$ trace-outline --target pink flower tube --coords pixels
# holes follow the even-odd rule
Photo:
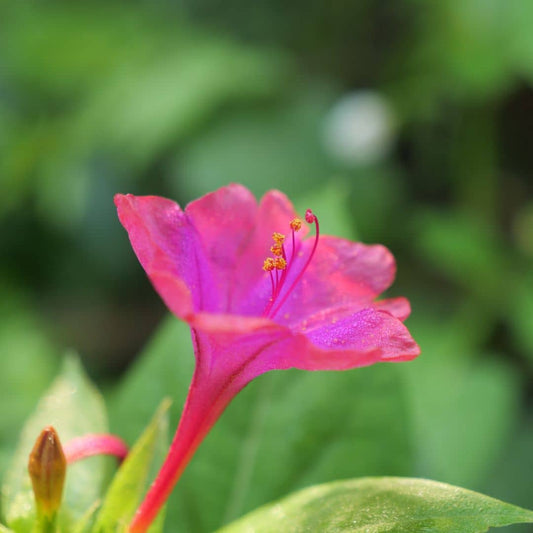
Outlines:
[[[173,200],[152,196],[115,195],[120,220],[127,231],[134,251],[155,288],[172,312],[190,325],[196,360],[196,367],[180,422],[166,459],[130,525],[130,533],[145,532],[168,497],[194,452],[233,397],[255,377],[272,369],[343,370],[384,362],[408,361],[419,355],[420,349],[402,322],[410,313],[409,303],[404,297],[375,301],[376,297],[390,286],[395,276],[395,261],[390,252],[381,245],[366,245],[330,236],[319,235],[318,218],[308,209],[304,220],[299,219],[287,197],[278,191],[268,191],[259,203],[245,187],[231,184],[192,202],[183,211]],[[315,235],[306,237],[311,226]]]

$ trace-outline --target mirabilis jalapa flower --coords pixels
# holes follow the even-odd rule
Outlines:
[[[169,495],[193,453],[234,396],[254,378],[270,370],[294,368],[309,370],[344,370],[384,361],[396,362],[410,360],[419,354],[419,348],[402,322],[410,313],[409,302],[403,297],[378,301],[373,300],[391,285],[395,274],[394,257],[381,245],[369,246],[330,236],[319,235],[318,218],[308,209],[304,221],[297,217],[288,198],[277,190],[266,193],[258,204],[251,192],[241,185],[231,184],[192,202],[183,211],[173,200],[152,196],[115,195],[120,220],[127,231],[135,253],[155,288],[171,311],[191,327],[196,366],[180,422],[165,462],[130,525],[130,532],[145,532]],[[314,236],[304,237],[314,225]]]

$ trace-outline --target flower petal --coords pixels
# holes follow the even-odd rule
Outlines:
[[[242,315],[261,316],[271,295],[271,283],[269,274],[262,270],[264,260],[270,253],[270,248],[272,244],[272,233],[277,232],[287,235],[287,240],[290,232],[290,221],[297,216],[291,203],[285,195],[278,191],[268,191],[260,201],[254,232],[248,246],[243,251],[240,257],[237,272],[237,276],[233,285],[233,303],[231,311]],[[302,236],[309,230],[304,226],[300,232]]]
[[[321,236],[315,255],[305,273],[281,308],[276,318],[280,323],[293,324],[318,311],[333,306],[349,305],[353,311],[368,307],[373,299],[390,286],[394,278],[396,269],[394,258],[387,248],[381,245],[368,245],[330,236]],[[308,239],[302,243],[301,252],[291,268],[291,276],[295,277],[311,252],[312,239]],[[286,285],[290,286],[292,280],[288,279]]]
[[[374,305],[375,309],[387,311],[395,317],[403,321],[407,319],[411,312],[411,307],[409,301],[404,297],[397,297],[395,298],[387,299],[375,302]]]
[[[259,206],[250,191],[241,185],[231,184],[205,196],[188,205],[185,211],[201,238],[203,248],[220,299],[218,311],[244,315],[253,315],[260,316],[270,296],[270,278],[262,269],[263,262],[269,253],[273,232],[284,232],[289,229],[289,223],[295,216],[294,209],[287,197],[278,191],[269,191],[262,199]]]
[[[420,353],[420,349],[402,322],[387,312],[368,308],[360,311],[354,315],[346,317],[315,328],[304,333],[309,343],[307,349],[301,355],[294,353],[291,358],[294,367],[311,370],[341,370],[368,365],[383,361],[396,362],[409,360],[414,358]]]
[[[244,334],[252,334],[262,330],[278,330],[286,328],[277,324],[271,320],[263,317],[243,316],[239,315],[216,313],[218,314],[200,312],[195,314],[189,321],[189,325],[194,328],[206,333],[217,333],[221,334],[228,333],[233,333],[237,335]]]
[[[192,312],[206,311],[214,313],[231,313],[249,316],[260,316],[270,297],[270,278],[262,269],[263,259],[268,255],[274,231],[287,231],[291,219],[296,216],[292,205],[285,195],[277,191],[267,192],[258,206],[254,197],[245,187],[233,184],[209,194],[189,204],[184,211],[173,200],[152,196],[116,195],[115,200],[121,222],[128,232],[132,246],[145,270],[158,292],[172,312],[185,320]]]
[[[119,219],[127,231],[133,248],[140,262],[156,289],[167,305],[176,315],[185,318],[195,309],[217,308],[217,294],[213,289],[213,284],[206,260],[203,256],[197,233],[179,206],[174,202],[161,197],[149,196],[142,197],[118,194],[115,198]]]
[[[258,207],[255,199],[249,190],[240,185],[231,184],[190,203],[185,210],[188,219],[200,236],[203,251],[218,298],[216,309],[203,307],[202,310],[210,310],[220,312],[227,312],[231,310],[232,289],[239,278],[239,259],[242,253],[249,245],[255,226]]]
[[[347,308],[344,316],[333,310],[329,313],[319,313],[309,319],[305,328],[300,331],[295,331],[265,319],[243,319],[241,325],[231,321],[226,325],[224,319],[217,323],[219,317],[205,316],[197,323],[204,329],[196,331],[200,344],[196,350],[199,366],[205,368],[212,384],[219,381],[238,384],[240,388],[259,375],[270,370],[293,368],[308,370],[342,370],[370,365],[379,362],[396,362],[410,360],[419,355],[420,349],[402,322],[386,311],[367,308],[351,314]]]

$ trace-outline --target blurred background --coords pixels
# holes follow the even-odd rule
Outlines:
[[[0,3],[0,467],[10,455],[22,423],[53,376],[65,350],[76,349],[94,380],[110,396],[112,425],[132,439],[149,418],[151,403],[144,419],[126,426],[127,392],[114,393],[124,375],[142,374],[141,362],[131,363],[149,341],[147,350],[161,349],[174,326],[167,321],[150,342],[167,313],[136,260],[114,210],[113,193],[159,194],[184,203],[232,181],[246,185],[258,196],[275,187],[285,191],[301,210],[311,206],[318,215],[324,232],[388,246],[397,258],[399,276],[389,295],[408,295],[414,309],[408,325],[424,351],[417,361],[393,368],[390,364],[346,374],[358,382],[353,396],[366,407],[360,418],[374,425],[357,427],[352,453],[361,459],[352,472],[323,466],[322,471],[273,488],[248,503],[238,489],[232,504],[206,523],[191,517],[187,531],[204,531],[260,503],[306,484],[354,475],[416,475],[459,484],[529,508],[533,507],[533,136],[533,3],[529,0],[419,0],[328,2],[177,0],[114,2],[5,2]],[[261,397],[278,389],[262,378],[244,393]],[[289,371],[294,380],[321,379],[314,391],[340,386],[335,376],[303,378]],[[338,437],[316,431],[314,446],[322,446]],[[192,487],[204,461],[199,453],[197,470],[183,480]],[[402,427],[389,432],[401,407]],[[166,351],[176,358],[180,348],[169,343]],[[217,440],[206,442],[205,460]]]

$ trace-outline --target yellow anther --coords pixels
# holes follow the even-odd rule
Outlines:
[[[301,229],[302,225],[302,221],[298,218],[294,218],[290,223],[290,226],[292,230],[297,232],[298,231]]]
[[[284,241],[285,237],[286,236],[282,234],[277,232],[274,232],[272,236],[273,241],[278,245],[282,245]]]
[[[274,258],[269,257],[264,260],[263,269],[264,271],[268,272],[273,271],[276,267]]]
[[[281,245],[279,244],[274,244],[270,249],[273,255],[278,256],[282,256],[283,252],[283,249]]]
[[[277,270],[283,270],[285,269],[287,265],[286,260],[282,257],[276,257],[274,260],[274,265]]]

